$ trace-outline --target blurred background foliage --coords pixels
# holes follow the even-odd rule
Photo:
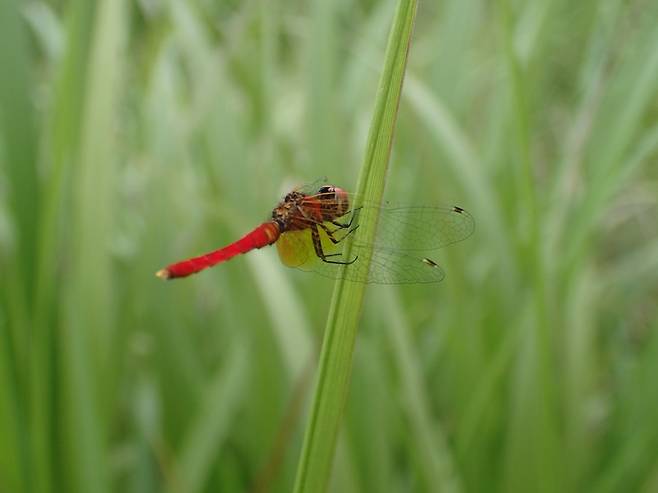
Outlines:
[[[190,279],[163,284],[152,274],[166,263],[228,243],[264,219],[288,187],[324,176],[347,189],[355,185],[394,5],[392,1],[160,0],[0,1],[0,492],[287,492],[292,488],[309,394],[332,287],[330,280],[281,267],[273,249],[255,252]],[[462,205],[476,217],[476,235],[436,255],[448,274],[440,286],[369,287],[353,375],[353,384],[332,478],[332,491],[658,492],[658,303],[657,169],[658,131],[658,3],[651,0],[421,1],[389,176],[388,198],[399,202]]]

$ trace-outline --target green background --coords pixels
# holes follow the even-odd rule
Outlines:
[[[288,492],[293,485],[317,357],[333,282],[280,266],[274,247],[250,254],[192,278],[164,284],[152,275],[169,262],[221,246],[260,223],[289,187],[325,176],[340,187],[355,188],[394,6],[393,1],[193,1],[171,0],[0,1],[0,492]],[[458,204],[474,214],[475,236],[434,255],[448,275],[439,286],[369,287],[355,357],[351,391],[332,476],[331,491],[598,492],[658,491],[658,245],[656,212],[658,196],[658,3],[646,0],[420,1],[385,197],[409,204]]]

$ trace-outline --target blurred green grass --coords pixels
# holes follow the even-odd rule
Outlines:
[[[156,1],[4,1],[0,5],[0,400],[0,492],[172,491],[248,491],[258,483],[281,493],[292,489],[305,417],[304,402],[292,399],[301,377],[313,369],[333,283],[280,266],[273,250],[259,251],[183,282],[161,284],[152,273],[169,261],[224,244],[262,220],[288,186],[326,175],[339,186],[355,187],[394,2]],[[450,2],[421,2],[388,181],[387,198],[408,203],[457,203],[473,213],[478,227],[474,237],[437,255],[448,275],[438,287],[368,288],[345,424],[333,473],[332,491],[437,491],[437,484],[459,491],[658,491],[658,386],[658,330],[655,301],[658,295],[657,182],[658,5],[647,0]],[[289,413],[299,416],[281,428]]]

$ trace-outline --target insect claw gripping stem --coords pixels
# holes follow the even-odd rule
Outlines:
[[[354,263],[358,258],[358,256],[349,261],[335,261],[327,260],[327,257],[331,256],[330,254],[329,256],[325,255],[326,256],[320,257],[323,262],[331,264],[344,265],[350,265]],[[339,254],[334,254],[337,255],[341,255]]]
[[[310,228],[311,232],[314,249],[317,256],[319,258],[325,263],[341,265],[349,265],[355,262],[358,258],[358,255],[353,259],[349,261],[339,261],[327,260],[328,257],[334,256],[341,255],[340,253],[325,255],[323,251],[322,244],[317,226],[314,225]],[[343,239],[344,237],[340,240],[332,240],[335,244]],[[329,235],[329,236],[331,240],[331,235]]]
[[[337,231],[344,229],[345,228],[340,228],[337,230],[331,230],[323,224],[318,225],[324,230],[328,237],[330,241],[334,244],[338,244],[343,241],[343,240],[357,229],[358,229],[359,225],[357,225],[353,228],[348,231],[342,237],[338,239],[335,238],[334,235]]]
[[[345,224],[346,223],[341,223],[337,221],[331,221],[331,223],[337,226],[342,229],[350,228],[354,220],[358,215],[360,211],[363,207],[361,206],[357,208],[344,214],[345,215],[350,214],[351,212],[351,217],[349,222]]]

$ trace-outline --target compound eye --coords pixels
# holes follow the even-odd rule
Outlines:
[[[319,194],[323,195],[327,197],[328,197],[330,193],[332,196],[335,192],[335,188],[333,186],[325,185],[326,186],[322,186],[319,190]]]

